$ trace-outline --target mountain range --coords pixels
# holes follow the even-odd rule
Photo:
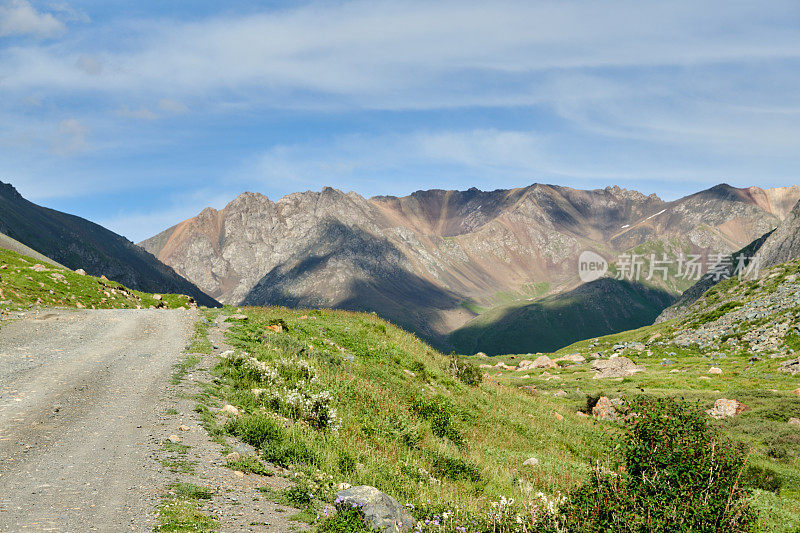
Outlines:
[[[0,245],[25,254],[36,256],[40,254],[71,269],[83,269],[90,275],[103,276],[137,290],[152,293],[175,293],[192,296],[199,305],[219,306],[219,302],[212,298],[140,247],[121,236],[99,225],[82,218],[37,205],[23,198],[12,185],[0,182]]]
[[[327,307],[373,311],[444,348],[491,353],[550,350],[579,339],[650,323],[692,282],[642,283],[610,280],[581,285],[576,261],[583,250],[592,250],[613,263],[620,254],[631,251],[667,253],[732,253],[777,227],[800,199],[800,188],[735,188],[724,184],[672,201],[617,187],[591,190],[538,184],[510,190],[419,191],[405,197],[383,196],[368,198],[332,189],[291,194],[275,201],[256,193],[243,193],[219,211],[211,208],[140,243],[143,248],[222,303],[303,307]],[[559,320],[542,320],[542,311],[558,309]]]

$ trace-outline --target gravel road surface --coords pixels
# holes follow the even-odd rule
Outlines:
[[[164,480],[152,455],[159,444],[155,438],[172,369],[188,343],[197,311],[179,310],[103,310],[57,311],[42,310],[10,323],[4,323],[0,331],[0,531],[152,531],[154,509]]]

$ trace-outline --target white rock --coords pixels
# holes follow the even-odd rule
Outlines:
[[[234,416],[239,416],[239,411],[236,407],[229,404],[227,404],[222,408],[222,412],[230,414]]]
[[[524,467],[525,466],[538,466],[539,462],[538,458],[532,457],[523,462]]]

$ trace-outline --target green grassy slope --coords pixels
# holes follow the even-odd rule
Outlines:
[[[279,308],[246,309],[249,321],[236,321],[228,338],[239,353],[252,355],[279,375],[277,384],[271,377],[263,381],[237,363],[221,363],[216,370],[219,378],[211,389],[213,396],[235,404],[243,414],[228,430],[263,449],[267,460],[304,472],[304,479],[323,479],[306,488],[321,497],[330,499],[333,483],[374,485],[425,514],[449,509],[478,518],[492,512],[491,502],[510,497],[519,502],[542,502],[534,495],[539,490],[551,496],[569,489],[585,477],[588,461],[601,459],[609,448],[609,434],[617,430],[563,409],[562,403],[489,381],[476,386],[465,385],[448,370],[452,361],[413,336],[371,314],[337,311],[302,311]],[[329,394],[330,401],[312,400],[314,415],[290,404],[291,390],[299,390],[308,398]],[[531,456],[539,459],[539,466],[522,465]],[[331,407],[336,410],[335,417],[320,416]],[[280,323],[282,331],[272,332],[267,326]]]
[[[718,284],[690,306],[688,314],[678,319],[612,335],[577,342],[554,353],[553,358],[576,353],[587,357],[587,362],[546,370],[509,371],[499,367],[485,369],[498,382],[509,387],[535,387],[545,398],[560,390],[568,392],[562,400],[565,411],[583,408],[588,396],[629,397],[643,393],[660,396],[682,397],[710,408],[718,398],[737,399],[749,408],[738,416],[717,422],[728,435],[751,446],[750,464],[775,470],[783,485],[778,496],[761,492],[758,503],[764,513],[765,531],[796,531],[800,526],[800,426],[788,424],[790,418],[800,418],[800,376],[780,371],[780,363],[799,357],[800,348],[800,260],[769,269],[758,281],[731,279]],[[607,358],[612,354],[627,356],[647,371],[619,379],[593,379],[590,362],[597,357]],[[502,362],[515,366],[525,356],[509,355],[492,358],[491,365]],[[723,374],[708,374],[712,366],[722,369]],[[472,357],[476,363],[486,363],[486,359]]]
[[[794,532],[800,524],[800,432],[787,424],[788,417],[800,416],[800,398],[792,393],[799,379],[775,372],[776,360],[749,361],[746,353],[732,353],[711,362],[709,352],[668,343],[684,326],[680,324],[662,324],[576,344],[558,354],[612,352],[615,344],[636,341],[648,346],[642,351],[630,349],[619,351],[647,367],[645,372],[625,379],[595,380],[588,363],[551,369],[518,372],[493,365],[500,361],[516,366],[521,356],[491,358],[467,357],[489,374],[479,386],[468,386],[450,373],[451,360],[411,335],[370,314],[336,311],[307,311],[278,308],[246,308],[247,320],[235,320],[228,336],[237,353],[213,369],[217,377],[208,388],[199,411],[232,402],[242,414],[222,429],[262,449],[263,459],[289,468],[300,489],[275,496],[278,500],[313,493],[303,504],[310,508],[301,518],[311,520],[326,501],[331,502],[337,483],[373,485],[415,508],[417,518],[432,517],[450,509],[469,523],[491,525],[502,497],[515,499],[513,514],[569,491],[585,479],[589,461],[612,463],[619,425],[580,416],[590,394],[631,397],[643,393],[684,397],[710,407],[718,397],[737,398],[750,408],[744,414],[718,423],[727,434],[754,447],[749,463],[774,470],[784,486],[778,494],[757,490],[754,495],[764,531]],[[724,374],[708,376],[710,363],[722,367]],[[522,465],[530,456],[539,459],[539,466]],[[676,362],[665,367],[659,364],[667,355]],[[259,363],[241,362],[253,356]]]
[[[489,310],[452,333],[449,337],[450,343],[461,353],[483,352],[492,355],[507,353],[519,353],[552,351],[572,342],[598,335],[627,330],[652,323],[661,311],[673,301],[673,296],[663,290],[629,282],[606,278],[581,286],[570,292],[544,298],[535,302],[518,302]]]
[[[187,307],[193,304],[193,299],[185,295],[164,294],[159,301],[151,294],[131,290],[116,282],[87,275],[80,275],[70,270],[57,267],[0,247],[0,310],[20,309],[32,306],[72,308],[112,308]]]
[[[201,305],[220,306],[218,302],[204,293],[193,284],[180,276],[171,268],[158,261],[154,256],[121,236],[99,225],[79,217],[43,207],[26,200],[9,184],[0,182],[0,232],[60,263],[72,269],[83,269],[96,276],[104,275],[129,287],[148,292],[171,292],[192,295]]]

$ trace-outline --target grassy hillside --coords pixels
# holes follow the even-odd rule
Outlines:
[[[450,343],[461,353],[483,352],[492,355],[507,353],[547,352],[588,337],[626,330],[652,323],[662,310],[674,300],[673,296],[663,290],[625,281],[604,278],[581,286],[567,293],[550,296],[534,302],[517,302],[492,309],[487,311],[452,333],[449,338]]]
[[[543,504],[539,491],[552,498],[585,478],[588,460],[601,460],[610,448],[609,437],[617,428],[598,424],[564,408],[558,400],[535,396],[490,380],[478,385],[466,384],[451,372],[452,360],[411,335],[370,314],[336,311],[299,311],[280,308],[247,309],[248,321],[236,321],[228,338],[238,351],[215,369],[220,378],[209,391],[218,408],[224,400],[237,406],[243,414],[225,429],[263,450],[265,460],[303,472],[302,489],[330,502],[335,483],[370,484],[415,507],[417,516],[431,516],[449,509],[476,520],[491,520],[492,502],[512,498],[521,504],[514,512],[523,512],[522,502],[532,506]],[[522,464],[533,456],[539,460],[537,467]]]
[[[708,376],[709,354],[694,348],[676,348],[666,340],[681,330],[680,324],[663,324],[575,345],[559,353],[610,354],[618,342],[651,343],[641,352],[634,348],[623,351],[648,369],[627,379],[595,380],[588,363],[515,372],[520,356],[455,358],[442,355],[411,335],[370,314],[335,311],[307,311],[278,308],[246,308],[247,319],[233,319],[228,341],[237,349],[222,360],[197,410],[210,413],[229,401],[241,411],[224,426],[208,425],[212,433],[227,432],[261,449],[263,459],[286,468],[299,487],[268,496],[309,510],[296,518],[313,522],[325,503],[332,501],[336,483],[373,485],[413,507],[416,518],[431,520],[453,512],[448,526],[435,531],[456,531],[455,524],[473,524],[468,530],[487,531],[514,514],[538,513],[586,479],[589,462],[612,466],[615,461],[615,440],[621,425],[597,420],[582,414],[594,394],[631,397],[642,394],[685,397],[708,408],[720,397],[738,398],[751,409],[738,417],[717,423],[729,435],[754,446],[750,464],[768,469],[766,474],[748,471],[743,478],[749,485],[766,487],[764,478],[777,477],[782,486],[778,492],[755,490],[755,505],[761,512],[762,531],[796,531],[800,524],[800,459],[797,455],[799,431],[787,425],[787,418],[800,415],[800,398],[789,391],[797,387],[797,378],[775,372],[776,360],[758,361],[749,366],[746,353],[733,353],[714,363],[722,367],[725,374]],[[467,359],[488,373],[480,384],[469,385],[463,369]],[[659,365],[668,354],[676,363]],[[539,461],[535,466],[522,464],[531,457]]]
[[[717,285],[691,306],[687,315],[679,319],[613,335],[581,341],[560,350],[550,357],[580,354],[588,360],[584,364],[560,363],[556,368],[516,371],[514,367],[525,357],[521,355],[501,356],[488,361],[493,367],[484,369],[498,382],[508,387],[533,387],[544,397],[562,396],[561,408],[568,411],[584,408],[588,399],[602,395],[614,398],[628,398],[639,394],[678,397],[697,402],[710,409],[718,398],[736,399],[748,407],[740,415],[717,422],[727,435],[751,446],[750,464],[774,471],[782,485],[778,494],[761,493],[758,500],[768,525],[766,531],[797,531],[800,526],[800,426],[789,424],[791,418],[800,418],[800,376],[781,371],[782,363],[797,359],[800,350],[800,260],[769,269],[758,281],[731,279]],[[611,355],[628,357],[647,370],[628,377],[613,379],[595,379],[590,363],[596,359],[608,359]],[[486,359],[471,357],[477,363],[488,364]],[[721,374],[708,373],[712,367],[720,368]],[[513,369],[493,366],[501,361]]]
[[[220,306],[218,302],[204,293],[193,284],[180,276],[171,268],[158,261],[154,256],[121,236],[99,225],[79,217],[43,207],[26,200],[9,184],[0,182],[0,232],[61,264],[73,269],[83,269],[90,274],[107,277],[129,287],[148,292],[170,292],[192,295],[201,305]]]
[[[57,267],[17,253],[10,250],[0,248],[0,310],[18,310],[31,306],[73,308],[135,308],[164,307],[174,308],[194,305],[194,300],[188,296],[169,294],[161,295],[161,299],[156,299],[153,294],[131,290],[116,282],[87,275],[80,275],[70,270]]]

